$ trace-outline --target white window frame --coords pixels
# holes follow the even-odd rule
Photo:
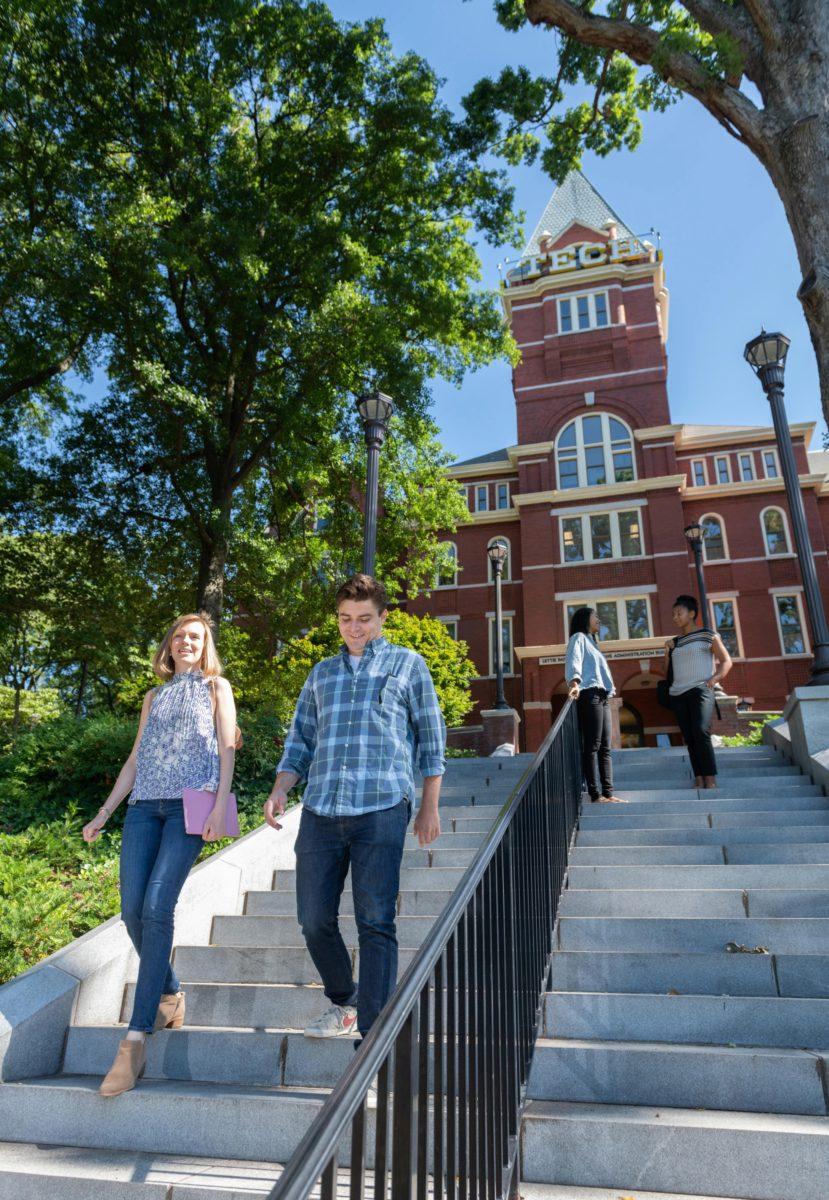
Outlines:
[[[758,477],[756,469],[754,454],[752,451],[739,451],[737,454],[737,459],[740,478],[741,482],[756,482]],[[743,460],[745,458],[750,459],[750,466],[751,474],[750,479],[746,477]]]
[[[647,556],[641,506],[632,507],[609,510],[600,510],[559,516],[560,565],[568,566],[592,562],[607,562],[635,560]],[[639,518],[640,542],[640,552],[635,555],[623,555],[621,551],[621,535],[619,522],[621,513],[636,512]],[[608,558],[594,558],[590,528],[591,517],[610,517],[610,526],[612,555]],[[585,551],[585,558],[566,560],[564,554],[564,521],[581,520],[582,544]]]
[[[490,511],[489,500],[489,483],[484,484],[478,484],[474,485],[474,512],[486,512]],[[481,489],[485,494],[485,502],[483,505],[479,503]]]
[[[708,464],[705,458],[698,459],[692,459],[690,463],[691,473],[691,486],[708,486]],[[696,466],[700,466],[702,469],[703,483],[698,483],[696,477]]]
[[[496,483],[496,511],[503,511],[510,508],[511,504],[510,484],[509,480]],[[500,500],[501,498],[500,493],[502,488],[506,489],[506,505],[501,505]]]
[[[597,609],[599,603],[615,602],[617,606],[617,622],[620,632],[619,640],[637,642],[644,640],[630,637],[627,619],[626,602],[633,600],[644,600],[647,606],[649,637],[654,636],[653,632],[654,626],[650,599],[650,595],[632,592],[621,596],[600,594],[584,599],[569,599],[563,602],[563,613],[565,636],[569,628],[569,619],[568,608],[581,607],[588,607]]]
[[[576,292],[556,297],[556,309],[557,333],[561,336],[569,336],[573,334],[586,332],[597,329],[606,329],[612,327],[612,319],[609,292],[603,289],[598,289],[590,292]],[[589,324],[582,329],[578,324],[578,303],[579,299],[586,299],[588,304],[588,312]],[[597,320],[595,299],[597,295],[602,295],[605,300],[607,319],[606,324],[599,324]],[[572,327],[569,331],[562,328],[562,307],[565,303],[569,306]]]
[[[737,654],[731,657],[741,660],[744,656],[744,652],[737,594],[733,593],[714,593],[708,596],[712,621],[715,625],[714,612],[714,604],[728,602],[733,605],[735,634],[737,641]],[[714,632],[719,633],[716,628]]]
[[[760,523],[765,557],[771,560],[780,559],[792,554],[792,542],[790,529],[787,514],[779,505],[768,505],[760,513]],[[770,553],[768,543],[767,532],[765,524],[765,517],[767,513],[773,511],[779,512],[782,517],[787,549],[783,553],[777,554]]]
[[[458,641],[459,633],[459,617],[455,616],[448,617],[442,616],[438,616],[437,619],[449,629],[449,627],[454,627],[454,640]]]
[[[805,618],[802,590],[794,588],[782,588],[771,592],[780,645],[781,654],[784,659],[798,659],[811,655],[809,632]],[[794,597],[797,602],[800,625],[805,651],[794,654],[786,652],[783,636],[783,632],[778,605],[778,599],[783,597]]]
[[[699,518],[699,524],[703,525],[706,520],[713,519],[717,521],[720,527],[723,542],[724,556],[722,559],[709,559],[706,550],[706,543],[707,539],[703,538],[703,561],[707,563],[719,564],[730,561],[730,555],[725,522],[721,515],[715,512],[707,512]]]
[[[635,440],[629,424],[618,415],[604,412],[580,414],[566,423],[556,436],[555,449],[556,482],[559,490],[565,491],[574,490],[561,488],[560,456],[573,458],[573,448],[560,448],[560,440],[563,434],[571,425],[575,423],[576,433],[575,457],[577,465],[578,487],[616,486],[613,458],[613,443],[610,431],[610,420],[614,419],[627,430],[634,480],[638,479],[636,459]],[[607,482],[602,485],[587,483],[587,469],[583,429],[584,419],[598,416],[601,420],[604,463]]]
[[[724,486],[733,482],[731,466],[730,455],[727,454],[723,455],[714,455],[714,469],[715,483],[719,485]],[[726,473],[727,479],[721,480],[719,476],[719,464],[724,461],[726,468]]]
[[[440,569],[436,572],[435,581],[433,586],[433,590],[442,590],[457,587],[458,573],[458,564],[459,558],[457,545],[454,541],[448,540],[440,544],[445,545],[452,546],[454,550],[455,569],[452,583],[440,583],[441,576]]]
[[[764,478],[769,479],[778,479],[782,478],[780,468],[778,453],[776,448],[763,449],[761,453]],[[767,455],[771,455],[774,461],[775,467],[775,475],[770,475],[768,471]]]
[[[512,582],[511,568],[512,564],[511,558],[512,554],[511,541],[506,535],[498,534],[491,538],[487,544],[488,582],[494,585],[495,579],[494,569],[488,553],[491,546],[496,542],[500,542],[506,545],[508,553],[502,571],[502,583]]]
[[[494,628],[496,620],[496,616],[489,616],[487,633],[488,641],[489,676],[493,677],[497,674],[494,651],[495,647],[495,633]],[[508,667],[505,663],[504,675],[514,675],[514,641],[513,628],[514,616],[505,614],[502,619],[509,632],[509,646]]]

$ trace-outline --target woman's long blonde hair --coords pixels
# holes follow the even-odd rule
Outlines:
[[[208,677],[222,675],[222,665],[217,652],[209,618],[200,612],[180,615],[167,630],[152,659],[152,669],[158,678],[166,682],[175,674],[175,665],[171,652],[171,643],[175,634],[186,622],[197,621],[202,624],[205,634],[204,644],[199,666],[203,674]]]

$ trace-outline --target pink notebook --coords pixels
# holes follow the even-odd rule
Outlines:
[[[182,791],[185,826],[187,834],[202,834],[207,819],[215,804],[216,792],[187,788]],[[238,837],[240,832],[239,827],[236,797],[231,793],[228,798],[225,827],[225,836]]]

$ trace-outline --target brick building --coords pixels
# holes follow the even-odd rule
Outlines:
[[[452,535],[457,571],[443,574],[432,591],[410,603],[410,611],[437,616],[467,643],[481,674],[474,685],[475,710],[468,719],[470,739],[495,696],[495,603],[486,547],[498,537],[510,548],[503,591],[505,622],[503,645],[506,696],[521,717],[523,746],[532,750],[540,744],[565,693],[563,662],[570,611],[586,602],[597,609],[602,623],[601,637],[622,702],[619,714],[623,744],[655,744],[658,733],[678,734],[670,713],[656,703],[655,682],[663,674],[663,640],[672,633],[671,607],[676,594],[697,591],[692,560],[682,530],[694,520],[706,525],[705,574],[714,622],[736,661],[726,685],[738,709],[779,710],[789,690],[807,680],[811,645],[772,426],[680,425],[672,422],[667,391],[669,300],[661,251],[632,233],[580,172],[572,172],[554,193],[523,255],[502,281],[502,301],[522,357],[512,376],[517,428],[516,444],[454,465],[449,472],[467,492],[472,521]],[[820,583],[829,604],[829,454],[809,452],[814,422],[791,427]]]

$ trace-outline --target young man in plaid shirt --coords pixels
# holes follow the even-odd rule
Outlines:
[[[412,830],[424,847],[440,835],[439,794],[445,766],[445,726],[431,677],[422,656],[386,641],[382,629],[388,613],[385,588],[373,578],[359,573],[342,585],[336,596],[339,627],[344,644],[338,656],[321,661],[312,669],[300,695],[272,792],[264,807],[266,822],[279,829],[276,817],[284,813],[289,790],[302,779],[307,781],[296,848],[298,920],[331,1007],[304,1030],[308,1037],[365,1036],[396,985],[398,951],[395,921],[402,855],[415,792],[414,764],[424,776],[421,802]],[[359,945],[359,986],[355,987],[349,954],[338,926],[339,902],[350,866]]]

